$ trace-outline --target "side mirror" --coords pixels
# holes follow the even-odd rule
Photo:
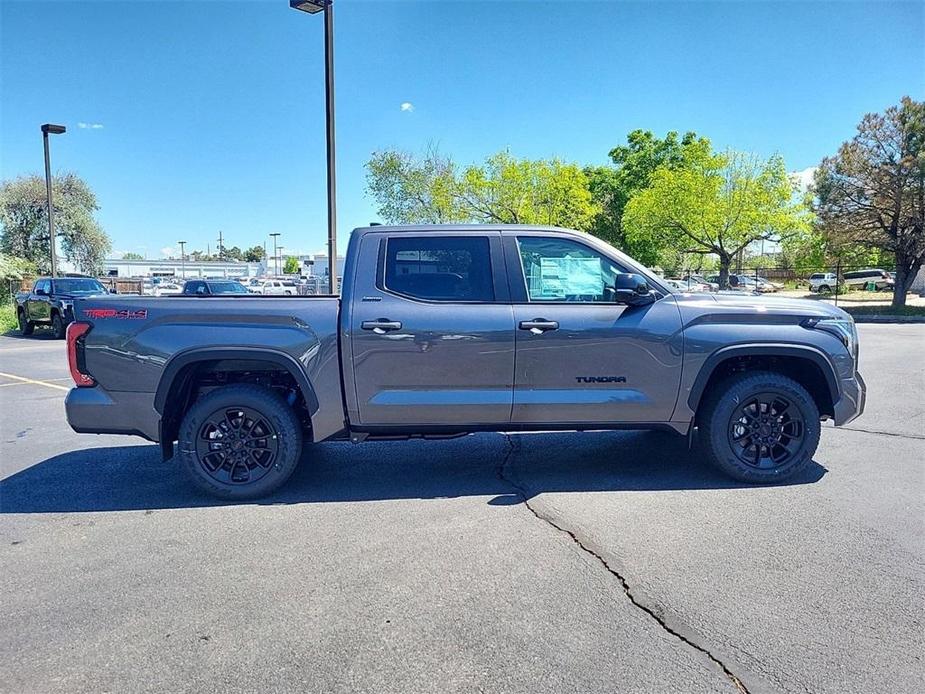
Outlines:
[[[206,291],[207,291],[205,286],[199,286],[196,290],[196,294],[199,295],[206,295]]]
[[[640,306],[649,304],[655,302],[655,297],[651,291],[646,279],[642,276],[634,273],[618,273],[615,278],[614,294],[616,302],[632,306]]]
[[[110,288],[109,291],[110,294],[116,294],[118,293],[116,288]]]
[[[47,292],[42,288],[36,288],[34,293],[38,296],[46,296]]]

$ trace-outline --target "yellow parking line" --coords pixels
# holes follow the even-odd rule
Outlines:
[[[0,377],[9,378],[24,383],[44,386],[50,388],[66,391],[70,391],[70,388],[45,381],[26,378],[8,373],[0,372]],[[14,384],[4,384],[7,385],[16,385]]]

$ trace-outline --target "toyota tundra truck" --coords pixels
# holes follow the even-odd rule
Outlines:
[[[588,234],[549,226],[453,226],[361,227],[351,233],[340,296],[94,297],[74,300],[75,321],[68,326],[67,353],[75,385],[66,398],[67,420],[76,432],[137,435],[160,444],[165,459],[175,457],[196,488],[224,499],[244,499],[270,494],[291,476],[308,442],[443,437],[483,431],[659,429],[696,437],[707,459],[732,478],[752,483],[775,483],[797,475],[810,461],[819,443],[821,420],[844,426],[864,412],[865,384],[858,371],[858,337],[851,316],[826,302],[738,294],[689,294],[675,291],[633,259]]]

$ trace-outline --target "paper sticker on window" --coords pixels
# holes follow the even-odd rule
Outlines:
[[[565,298],[571,296],[598,296],[602,294],[603,283],[600,258],[566,258],[541,258],[540,265],[540,290],[538,298],[548,299]]]

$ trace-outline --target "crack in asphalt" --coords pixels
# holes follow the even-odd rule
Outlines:
[[[911,434],[891,432],[876,430],[865,429],[847,426],[840,427],[833,427],[834,430],[845,430],[871,434],[901,438],[919,440],[925,440],[925,435]]]
[[[568,536],[580,549],[594,558],[603,566],[605,570],[617,579],[631,604],[651,617],[663,630],[704,655],[717,665],[741,694],[749,694],[749,690],[738,676],[721,660],[708,649],[680,633],[667,624],[665,620],[650,607],[642,603],[634,594],[626,578],[611,566],[606,559],[584,544],[575,533],[539,513],[529,501],[529,495],[527,489],[519,484],[506,474],[506,468],[520,446],[505,432],[504,436],[509,447],[498,469],[498,478],[514,488],[526,507],[536,518],[559,532]]]

